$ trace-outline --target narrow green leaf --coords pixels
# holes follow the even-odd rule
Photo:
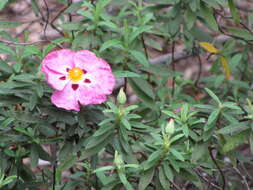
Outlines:
[[[228,0],[228,4],[233,18],[238,25],[240,21],[240,15],[239,15],[235,4],[235,0]]]
[[[137,77],[141,77],[142,76],[138,74],[133,72],[127,71],[116,71],[112,73],[115,75],[113,76],[120,78],[124,78],[135,77],[139,78]]]
[[[128,51],[130,52],[131,56],[133,56],[133,58],[137,60],[139,64],[144,65],[142,66],[147,67],[149,66],[149,62],[144,54],[145,53],[143,53],[139,51],[133,50]]]
[[[0,11],[3,9],[8,2],[10,0],[1,0],[0,3]]]
[[[113,39],[115,40],[111,40],[107,41],[101,45],[100,50],[99,48],[99,52],[101,52],[111,47],[118,47],[123,48],[122,43],[121,41],[117,40]]]
[[[215,18],[213,14],[213,10],[212,9],[207,7],[204,3],[201,3],[201,5],[200,9],[201,13],[203,16],[205,20],[211,29],[215,30],[213,31],[218,31],[218,26]]]
[[[164,173],[164,169],[163,171],[162,167],[159,167],[159,175],[158,173],[159,177],[159,180],[162,186],[165,190],[170,190],[170,185],[169,181],[166,177]]]
[[[222,105],[221,101],[219,99],[210,89],[206,88],[205,87],[206,92],[217,102],[219,106]]]
[[[169,149],[170,151],[178,160],[183,161],[185,160],[181,153],[176,150],[177,149],[171,148]]]
[[[225,144],[222,149],[223,152],[228,152],[233,150],[234,149],[238,146],[246,142],[246,139],[251,135],[250,130],[247,130],[243,131],[235,135],[230,137],[227,139]]]
[[[140,180],[138,186],[138,190],[145,190],[146,188],[151,182],[153,178],[155,170],[155,168],[151,168],[148,170],[144,171],[140,178]]]
[[[21,23],[12,21],[0,21],[0,29],[11,28],[15,28],[21,25]],[[0,1],[0,2],[3,1],[3,0]]]

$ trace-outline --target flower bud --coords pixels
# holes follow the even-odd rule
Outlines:
[[[169,135],[172,135],[174,132],[175,131],[174,126],[174,119],[170,119],[170,120],[167,124],[165,128],[165,133]]]
[[[119,168],[121,167],[122,164],[123,166],[124,162],[120,154],[116,151],[115,152],[114,159],[114,163],[118,169]]]
[[[125,104],[126,102],[126,95],[123,89],[124,88],[121,88],[118,94],[117,98],[117,102],[120,104]]]

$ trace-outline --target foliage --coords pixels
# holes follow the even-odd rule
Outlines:
[[[90,1],[84,0],[70,3],[66,0],[57,0],[67,8],[61,12],[54,25],[43,18],[44,25],[50,25],[56,28],[61,37],[51,41],[45,38],[41,47],[38,43],[22,42],[17,38],[10,35],[9,30],[23,24],[6,20],[0,20],[0,54],[5,55],[0,60],[0,168],[2,173],[0,183],[1,189],[34,190],[44,187],[53,190],[89,189],[116,190],[122,188],[128,190],[137,189],[141,190],[184,189],[202,189],[208,185],[213,189],[248,189],[253,186],[251,174],[252,170],[253,136],[252,76],[252,54],[250,50],[253,38],[252,22],[253,15],[247,12],[248,20],[243,20],[234,0],[138,0],[104,0]],[[45,77],[40,70],[40,62],[49,52],[67,45],[72,50],[89,49],[108,61],[112,67],[116,78],[124,80],[123,88],[115,88],[114,93],[105,104],[82,107],[81,112],[67,111],[57,108],[49,101],[53,90],[45,83]],[[183,72],[175,72],[177,61],[174,50],[178,44],[184,45],[184,51],[193,63],[199,66],[197,78],[186,80]],[[151,64],[149,52],[154,51],[165,54],[171,46],[171,56],[163,63]],[[35,15],[40,14],[40,4],[32,0],[31,4]],[[13,1],[3,0],[0,4],[0,10],[4,11]],[[201,69],[208,62],[212,63],[209,72],[203,74]],[[214,34],[222,34],[229,37],[222,41],[215,40]],[[69,19],[75,12],[80,20],[69,21]],[[200,54],[204,55],[208,54],[211,58],[204,62]],[[138,101],[130,101],[130,93],[138,97]],[[42,160],[48,162],[47,166],[40,165]],[[225,8],[230,9],[229,14],[224,12]],[[184,69],[190,68],[185,61]],[[231,25],[225,25],[228,18]],[[240,147],[246,147],[247,153]],[[26,33],[26,41],[30,33]]]

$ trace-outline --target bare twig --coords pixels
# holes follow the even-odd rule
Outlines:
[[[223,189],[219,186],[213,183],[209,180],[199,173],[199,171],[195,169],[196,170],[194,170],[197,175],[204,181],[209,185],[210,185],[215,188],[219,190],[221,190]]]
[[[247,190],[250,190],[248,183],[245,176],[241,173],[239,169],[235,167],[232,168],[235,170],[235,171],[241,178],[246,187]]]
[[[165,54],[152,59],[149,59],[150,64],[155,64],[166,63],[170,64],[171,63],[172,55],[171,53],[167,53],[169,54]],[[185,59],[192,56],[192,54],[189,54],[186,50],[182,50],[182,51],[175,52],[174,55],[175,62],[179,61],[183,59]],[[215,36],[214,41],[221,43],[222,43],[228,40],[232,39],[232,37],[225,35],[220,35],[216,37]]]
[[[48,40],[41,40],[34,42],[20,43],[11,41],[5,40],[0,39],[0,42],[6,44],[10,46],[22,46],[33,45],[41,43],[48,42]]]
[[[171,183],[176,190],[181,190],[181,189],[177,184],[172,181],[171,182]]]
[[[226,179],[224,174],[222,170],[218,164],[215,158],[214,157],[212,152],[213,148],[212,147],[208,147],[209,153],[210,156],[212,160],[216,166],[222,178],[223,183],[222,190],[225,190],[226,188]]]
[[[195,86],[198,86],[199,81],[201,76],[202,70],[202,63],[201,58],[199,54],[197,54],[198,62],[198,67],[199,65],[197,78],[195,82]]]
[[[44,19],[45,23],[44,29],[43,30],[44,38],[47,39],[47,37],[46,32],[49,21],[49,10],[48,5],[46,0],[43,0],[44,3],[46,7],[46,18]]]
[[[173,74],[175,74],[175,69],[176,71],[175,64],[175,55],[174,57],[175,53],[175,43],[173,40],[172,45],[172,51],[171,62],[172,66]],[[172,81],[172,98],[174,96],[175,88],[175,76],[173,76]]]
[[[57,144],[54,144],[50,145],[52,159],[53,173],[53,185],[52,183],[53,190],[55,190],[56,182],[56,177],[57,161]]]
[[[69,22],[72,22],[72,17],[71,13],[68,14],[69,20]],[[70,7],[73,2],[72,0],[68,0],[68,7]],[[71,33],[72,35],[72,39],[74,39],[74,32],[72,29]]]
[[[145,44],[144,35],[142,32],[141,37],[142,43],[144,50],[146,58],[149,59],[147,48]]]

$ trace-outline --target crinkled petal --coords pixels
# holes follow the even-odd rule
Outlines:
[[[84,86],[80,86],[80,88],[77,92],[78,99],[80,103],[80,104],[85,105],[96,104],[100,104],[106,101],[107,98],[106,95],[102,94],[98,94],[94,89]]]
[[[90,88],[93,88],[93,92],[94,91],[99,94],[104,94],[108,95],[111,94],[115,85],[115,78],[111,71],[112,70],[97,70],[97,72],[92,73],[90,79],[91,81]]]
[[[51,100],[53,104],[60,108],[63,108],[67,110],[71,110],[80,111],[80,107],[78,101],[79,95],[78,90],[74,91],[71,86],[72,85],[70,81],[65,87],[63,90],[59,91],[58,90],[54,91],[53,95],[51,96]]]
[[[76,53],[75,58],[75,66],[77,66],[85,70],[91,81],[90,87],[94,88],[93,91],[99,94],[111,94],[114,86],[115,86],[115,78],[112,73],[112,71],[109,64],[104,60],[100,58],[96,57],[97,56],[93,53],[87,50],[81,50]]]
[[[63,90],[63,89],[69,81],[69,80],[66,75],[60,74],[49,69],[45,67],[42,71],[45,73],[48,84],[53,88],[57,90]]]
[[[74,67],[74,60],[73,58],[75,54],[75,52],[67,49],[61,49],[63,50],[58,50],[50,52],[43,60],[42,63],[42,71],[46,73],[46,69],[49,69],[57,73],[62,74],[68,74],[67,69],[70,69]]]
[[[103,59],[96,57],[96,55],[94,53],[87,50],[83,50],[76,52],[76,53],[74,57],[74,63],[76,67],[79,67],[85,70],[90,73],[90,72],[94,72],[98,70],[99,69],[109,69],[110,71],[110,67]]]

